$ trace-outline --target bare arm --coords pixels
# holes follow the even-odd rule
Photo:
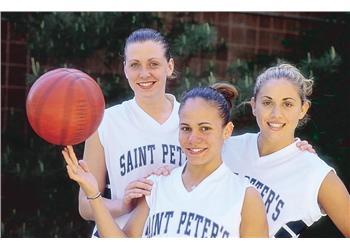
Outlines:
[[[266,217],[265,207],[263,203],[262,199],[259,193],[253,187],[249,187],[246,191],[244,201],[242,208],[241,216],[240,233],[240,238],[253,238],[268,237],[268,225]]]
[[[123,230],[115,223],[111,215],[108,210],[105,206],[101,198],[96,199],[90,201],[91,207],[92,207],[99,234],[103,237],[119,237],[117,238],[126,237],[141,237],[143,232],[144,225],[148,216],[149,209],[144,197],[139,199],[136,207],[133,212],[133,214],[126,225]]]
[[[83,160],[77,161],[73,150],[71,146],[67,146],[62,152],[67,164],[67,171],[69,178],[77,182],[83,191],[87,195],[85,198],[89,203],[94,218],[98,228],[99,234],[103,237],[138,237],[142,236],[143,229],[149,210],[144,198],[138,199],[138,203],[133,215],[130,219],[125,229],[123,230],[115,223],[111,214],[107,207],[105,205],[103,199],[99,194],[97,181],[94,175],[89,170],[87,163]]]
[[[94,175],[97,181],[99,191],[103,192],[105,187],[106,173],[107,173],[105,161],[104,150],[99,138],[97,130],[93,135],[88,138],[85,143],[84,154],[83,158],[89,167],[90,172]],[[103,202],[114,218],[118,217],[129,212],[131,210],[131,206],[126,206],[121,199],[112,200],[103,198]],[[79,194],[79,212],[82,217],[86,220],[94,220],[94,218],[92,210],[84,192],[81,188]]]
[[[143,197],[137,200],[137,204],[135,210],[134,208],[133,213],[131,217],[128,221],[123,230],[128,237],[140,237],[142,236],[144,227],[149,214],[149,209],[148,205],[144,196]]]
[[[318,195],[318,200],[319,204],[328,215],[336,226],[342,233],[346,237],[350,237],[350,197],[348,192],[345,186],[336,174],[331,170],[325,178],[322,183]]]

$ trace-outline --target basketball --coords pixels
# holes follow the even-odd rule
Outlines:
[[[36,80],[30,89],[26,101],[26,111],[29,122],[34,131],[42,138],[50,143],[58,145],[73,145],[78,144],[86,140],[90,135],[96,131],[103,117],[105,106],[104,98],[101,90],[99,86],[90,76],[83,72],[75,69],[63,68],[59,68],[46,73]]]

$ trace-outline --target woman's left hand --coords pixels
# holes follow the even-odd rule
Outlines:
[[[169,165],[163,165],[159,167],[158,167],[151,172],[147,177],[151,175],[162,176],[160,175],[165,176],[166,176],[170,175],[171,171],[175,168],[173,166]]]
[[[309,142],[305,140],[301,141],[300,141],[296,143],[296,146],[302,151],[307,151],[311,153],[315,153],[316,155],[316,152],[311,144],[307,143]]]

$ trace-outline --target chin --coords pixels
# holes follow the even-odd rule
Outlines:
[[[202,159],[194,159],[190,160],[192,159],[187,159],[187,162],[192,166],[198,166],[206,164],[206,163],[207,162]]]
[[[260,131],[260,132],[264,137],[272,139],[273,137],[273,139],[277,139],[277,140],[283,136],[283,132],[279,131],[263,130],[265,131]]]

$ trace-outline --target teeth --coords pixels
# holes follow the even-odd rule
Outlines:
[[[144,87],[148,87],[152,85],[154,83],[152,82],[142,82],[138,83],[140,86]]]
[[[278,123],[268,123],[269,125],[270,126],[274,128],[279,128],[283,127],[284,124]]]
[[[190,149],[188,150],[192,151],[196,153],[204,150],[205,149]]]

